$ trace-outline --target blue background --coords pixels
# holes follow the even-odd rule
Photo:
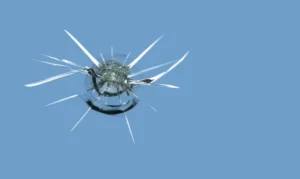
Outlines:
[[[39,1],[30,0],[26,1],[1,1],[0,6],[1,83],[0,158],[0,178],[7,179],[29,178],[33,179],[68,178],[114,178],[181,178],[229,179],[254,178],[285,178],[292,179],[300,178],[299,149],[299,111],[300,92],[299,80],[300,50],[299,1],[254,0],[250,1],[191,1],[161,1],[157,0],[147,1]],[[190,54],[184,62],[158,82],[179,85],[181,89],[172,89],[153,87],[143,87],[138,90],[140,98],[156,107],[158,112],[154,112],[142,102],[133,110],[127,114],[136,140],[135,146],[132,142],[123,116],[111,117],[94,112],[90,112],[74,132],[70,133],[72,127],[87,109],[85,103],[77,98],[51,107],[43,107],[48,103],[64,97],[82,92],[84,88],[84,77],[80,74],[33,88],[25,88],[24,84],[40,80],[64,72],[65,70],[34,62],[32,59],[47,60],[40,54],[47,54],[61,58],[69,59],[81,65],[91,65],[90,61],[65,33],[64,29],[70,31],[93,54],[98,57],[100,52],[109,53],[111,44],[120,53],[132,52],[134,58],[159,36],[165,34],[164,38],[137,64],[137,68],[142,69],[165,62],[179,59],[186,51],[190,50]],[[162,72],[162,68],[154,73]]]

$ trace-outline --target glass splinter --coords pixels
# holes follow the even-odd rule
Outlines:
[[[105,60],[102,53],[100,53],[101,58],[105,66],[107,67],[106,64]]]
[[[83,119],[91,109],[91,107],[89,108],[88,109],[80,119],[74,126],[71,130],[71,133]]]
[[[168,65],[175,62],[176,61],[169,61],[171,62],[167,62],[153,67],[148,68],[132,74],[130,75],[129,76],[129,77],[133,77],[144,73],[158,68]]]
[[[77,97],[79,94],[75,94],[77,95],[74,95],[67,97],[61,99],[53,102],[46,105],[46,107],[49,106],[62,102],[63,102],[70,99]]]
[[[100,65],[100,64],[88,51],[75,37],[66,30],[65,31],[70,37],[80,48],[90,59],[95,65],[99,67]]]
[[[34,60],[35,61],[43,63],[54,66],[63,67],[68,68],[72,68],[69,66],[60,64],[47,62],[48,61]]]
[[[55,57],[44,54],[42,55],[56,61],[63,62],[61,60]]]
[[[85,68],[71,61],[67,60],[62,60],[55,57],[43,54],[43,56],[50,58],[50,59],[64,63],[68,65],[70,65],[84,69]]]
[[[170,88],[181,88],[179,87],[174,85],[166,84],[156,84],[158,85]]]
[[[156,40],[147,48],[135,59],[127,66],[130,68],[131,68],[146,54],[159,40],[164,36],[159,37],[157,40]]]
[[[125,112],[124,113],[126,122],[131,136],[133,142],[135,145],[135,142],[132,132],[129,121]]]
[[[83,69],[85,68],[81,66],[80,66],[77,64],[69,60],[62,59],[62,63],[63,61],[65,63],[73,66],[76,67]]]
[[[127,60],[129,57],[131,53],[132,52],[129,52],[126,57],[123,63],[123,67],[125,65]]]
[[[150,80],[151,82],[149,83],[152,83],[156,81],[168,73],[172,70],[178,65],[185,59],[189,52],[190,51],[186,52],[186,54],[179,60],[166,71],[159,74],[153,77],[147,79],[143,79],[146,80]],[[144,80],[139,80],[139,81],[143,81]]]
[[[44,80],[28,84],[24,85],[27,87],[32,87],[47,83],[52,81],[66,77],[74,74],[80,72],[78,71],[72,70],[74,71],[72,71],[58,75],[48,78]]]
[[[84,69],[80,69],[78,70],[66,65],[59,64],[47,62],[46,61],[35,60],[35,61],[39,62],[53,66],[67,68],[71,70],[80,72],[81,73],[86,74],[86,71]]]

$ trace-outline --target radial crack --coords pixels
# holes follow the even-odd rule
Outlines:
[[[125,112],[124,113],[126,122],[131,136],[133,143],[135,144],[134,136],[133,136],[132,132],[129,121]]]
[[[83,119],[91,109],[91,107],[89,107],[89,108],[80,119],[74,126],[71,130],[71,133]]]
[[[105,66],[108,67],[106,65],[105,58],[104,58],[102,53],[100,53],[101,58]]]
[[[61,62],[66,64],[69,65],[83,69],[85,69],[85,68],[69,60],[62,59],[62,60],[56,57],[51,56],[43,54],[43,56],[47,57],[53,60]]]
[[[168,62],[155,66],[148,68],[132,74],[128,76],[129,78],[132,77],[139,75],[152,70],[165,66],[175,62],[176,61],[171,61],[169,62]]]
[[[132,52],[129,52],[126,57],[123,63],[123,67],[124,66],[131,53]]]
[[[48,62],[47,61],[35,60],[35,59],[33,60],[39,62],[53,66],[61,67],[70,68],[72,67],[69,66],[60,64]]]
[[[98,60],[94,58],[82,44],[71,34],[66,30],[65,31],[70,37],[79,47],[90,59],[97,67],[99,67],[102,65],[97,61]]]
[[[137,80],[140,81],[148,83],[152,83],[156,81],[168,73],[172,70],[178,65],[185,59],[189,52],[190,51],[186,52],[184,56],[179,59],[181,60],[179,60],[174,64],[167,70],[153,77],[141,80]]]
[[[32,87],[47,83],[55,80],[69,76],[79,72],[80,71],[74,70],[71,71],[66,73],[65,73],[54,76],[40,81],[24,85],[27,87]]]
[[[77,95],[74,95],[67,97],[61,99],[48,104],[45,106],[49,106],[62,102],[76,97],[80,95],[79,94],[75,94]]]
[[[159,40],[164,36],[161,36],[156,40],[148,47],[135,59],[127,66],[130,68],[131,68],[146,54]]]

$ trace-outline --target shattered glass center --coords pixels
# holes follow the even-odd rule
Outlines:
[[[100,66],[93,65],[92,67],[88,69],[88,73],[86,76],[86,82],[87,92],[84,99],[89,106],[94,110],[106,114],[119,114],[129,110],[136,106],[138,99],[133,94],[133,90],[136,85],[130,84],[130,80],[129,76],[131,72],[129,67],[122,64],[124,60],[124,55],[116,55],[113,59],[105,60],[104,64]]]
[[[90,70],[94,70],[93,71],[91,76],[89,75],[90,78],[92,78],[94,88],[96,89],[99,95],[110,96],[117,96],[129,89],[132,87],[128,83],[128,76],[130,73],[130,71],[128,67],[124,66],[118,62],[113,60],[108,60],[110,61],[106,61],[105,65],[101,66],[102,67],[92,66],[94,67]]]

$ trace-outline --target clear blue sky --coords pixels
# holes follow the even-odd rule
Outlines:
[[[29,178],[34,179],[63,179],[67,178],[110,179],[130,178],[135,179],[195,178],[214,179],[257,179],[276,178],[296,179],[300,178],[299,163],[300,88],[299,83],[300,48],[299,1],[256,0],[248,1],[219,0],[209,1],[161,1],[157,0],[145,1],[116,1],[112,0],[86,1],[45,1],[30,0],[26,1],[1,1],[0,6],[1,84],[0,153],[0,178],[7,179]],[[65,28],[81,41],[92,54],[99,57],[99,53],[109,53],[112,44],[117,52],[124,53],[131,52],[135,56],[162,34],[166,35],[136,66],[141,69],[180,58],[186,51],[191,50],[188,58],[173,71],[158,82],[181,86],[180,90],[152,87],[141,87],[138,93],[142,100],[156,107],[158,112],[154,112],[142,102],[133,110],[127,114],[136,140],[135,146],[132,142],[123,116],[112,117],[93,112],[89,113],[75,131],[70,134],[70,129],[88,108],[81,99],[74,99],[46,109],[45,104],[67,96],[84,91],[84,76],[76,75],[57,81],[33,88],[24,88],[25,84],[43,79],[64,72],[64,70],[35,62],[31,59],[46,60],[41,54],[47,54],[68,59],[82,65],[91,65],[90,61],[65,33]]]

